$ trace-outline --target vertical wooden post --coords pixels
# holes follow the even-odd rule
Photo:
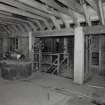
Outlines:
[[[41,44],[41,40],[39,43],[39,71],[41,71],[41,65],[42,57]],[[40,39],[39,38],[39,40],[40,40]]]
[[[34,56],[32,47],[33,45],[33,41],[32,32],[29,32],[29,59],[31,62],[32,67],[31,65],[32,69],[33,72],[33,68],[34,66],[33,61],[34,57],[32,56]]]
[[[83,28],[81,27],[76,27],[75,30],[75,40],[74,55],[74,82],[79,84],[83,84],[84,80],[84,37]]]
[[[105,22],[104,11],[102,3],[102,0],[98,0],[98,2],[97,0],[99,12],[101,23],[103,25],[105,25]],[[100,36],[99,39],[99,69],[101,72],[102,68],[102,46],[103,40],[103,36]]]
[[[90,77],[90,66],[89,68],[90,64],[90,62],[89,64],[90,60],[89,57],[91,53],[90,51],[92,50],[89,50],[88,42],[89,38],[91,41],[91,34],[88,38],[86,35],[85,40],[85,62],[84,60],[85,64],[85,75],[84,73],[85,77],[85,81],[86,80]],[[81,4],[83,8],[84,12],[85,19],[87,24],[89,25],[87,26],[91,26],[92,24],[89,16],[87,10],[87,5],[84,0],[81,0]]]
[[[32,32],[29,32],[29,59],[32,60],[32,38],[33,40],[32,36]]]

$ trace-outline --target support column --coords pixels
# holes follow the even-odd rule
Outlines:
[[[32,36],[32,32],[29,32],[29,58],[32,62],[33,55],[32,51],[33,53],[32,48],[33,40]]]
[[[83,28],[81,27],[76,27],[75,30],[75,39],[74,54],[74,82],[79,84],[83,84],[84,80],[84,37]]]
[[[34,52],[32,47],[34,43],[34,39],[35,40],[33,36],[32,37],[32,32],[29,32],[29,59],[31,63],[32,71],[34,71]]]

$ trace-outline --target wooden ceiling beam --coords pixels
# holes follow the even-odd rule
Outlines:
[[[8,29],[5,30],[11,30],[7,32],[10,33],[14,33],[16,35],[20,34],[19,33],[18,29],[15,27],[17,25],[12,23],[9,22],[9,23],[2,21],[0,21],[0,24],[7,26],[8,26]]]
[[[35,21],[33,20],[38,26],[42,32],[43,29],[44,31],[44,29],[40,22],[36,20]]]
[[[40,0],[43,2],[47,5],[51,6],[52,8],[56,9],[60,12],[66,15],[70,16],[74,23],[75,24],[77,25],[78,23],[77,18],[75,14],[71,9],[67,8],[64,7],[64,8],[59,5],[53,0]],[[60,14],[60,16],[61,16],[61,15]]]
[[[3,29],[5,34],[6,32],[9,36],[10,33],[9,32],[5,27],[5,25],[1,24],[0,25]]]
[[[8,32],[8,36],[9,35],[12,33],[10,31],[7,27],[7,25],[2,24],[7,32]],[[0,24],[1,24],[1,23],[0,22]]]
[[[22,19],[9,16],[5,16],[7,15],[0,14],[0,18],[4,18],[6,20],[10,21],[11,20],[18,23],[29,24],[30,24],[34,31],[35,31],[37,27],[30,21],[33,19],[26,20]]]
[[[33,13],[36,15],[37,15],[44,18],[49,18],[49,14],[44,13],[35,9],[24,4],[15,0],[0,0],[0,2],[8,4],[23,10],[26,11]]]
[[[33,32],[36,31],[37,27],[30,21],[28,24],[32,27],[32,30]]]
[[[46,12],[50,12],[51,13],[54,12],[54,9],[58,10],[59,12],[61,12],[69,16],[71,16],[72,18],[73,14],[71,12],[69,12],[69,10],[67,8],[64,8],[58,5],[53,0],[40,0],[46,4],[46,6],[45,5],[42,5],[39,3],[33,0],[19,0],[19,1],[23,2],[31,6],[33,6],[34,8],[40,9],[40,10],[46,11]],[[57,14],[59,18],[60,16],[59,13],[57,12]],[[48,7],[48,5],[51,7],[52,7],[52,9]],[[53,13],[54,15],[55,13]],[[47,4],[49,4],[47,5]],[[53,8],[55,8],[53,9]]]
[[[27,17],[39,20],[43,20],[42,21],[44,20],[45,22],[45,19],[36,15],[30,13],[23,10],[22,10],[12,7],[2,4],[0,4],[0,10],[8,12],[15,14],[21,15]]]
[[[6,25],[2,25],[2,26],[7,33],[9,35],[10,35],[10,31],[4,26]]]
[[[0,9],[0,14],[8,16],[12,16],[12,13],[7,12],[5,11],[1,11]]]
[[[45,13],[48,14],[52,15],[53,16],[60,17],[58,12],[53,9],[52,9],[49,7],[45,5],[39,3],[33,0],[17,0],[19,1],[30,6],[36,8],[34,9],[40,10],[40,11]]]
[[[95,10],[97,11],[98,7],[97,9],[97,5],[95,1],[96,0],[86,0],[89,5]]]
[[[41,38],[46,37],[54,37],[65,36],[63,35],[68,36],[74,36],[74,29],[63,29],[61,30],[46,31],[38,32],[33,33],[33,36],[35,36],[39,38],[40,38],[43,37]]]
[[[105,20],[103,7],[102,0],[96,0],[97,5],[98,9],[98,12],[100,19],[102,25],[105,25]]]
[[[4,25],[0,24],[0,32],[4,33],[9,34],[8,32],[4,27]],[[0,36],[1,36],[1,35],[0,34]]]
[[[60,2],[65,5],[69,8],[76,12],[77,12],[82,15],[83,14],[83,10],[80,4],[75,1],[77,0],[57,0]],[[49,0],[49,1],[50,1],[51,0]]]
[[[18,18],[11,16],[0,14],[0,18],[4,18],[4,19],[16,21],[22,23],[28,23],[28,21],[23,19]]]
[[[25,29],[23,28],[21,24],[16,24],[17,28],[22,32],[20,33],[26,33]]]
[[[63,13],[69,16],[72,16],[72,13],[70,13],[68,8],[64,8],[59,5],[55,2],[53,1],[55,0],[40,0],[43,2],[47,5],[51,6],[53,8],[58,10],[58,11]]]
[[[2,4],[0,4],[0,10],[1,10],[12,13],[24,16],[30,18],[40,20],[45,22],[46,25],[46,23],[49,24],[46,19],[43,18],[38,16],[25,11],[17,9],[17,8],[12,7]],[[47,24],[48,28],[51,28],[48,26]]]
[[[63,13],[71,17],[71,18],[75,22],[75,17],[73,11],[69,9],[66,8],[64,8],[59,5],[52,0],[48,0],[46,1],[45,0],[43,2],[45,2],[46,6],[45,8],[46,9],[46,7],[48,8],[49,12],[51,9],[50,10],[48,6],[52,7],[52,10],[53,10],[55,9],[58,10],[59,12],[57,13],[61,19],[61,16],[59,12]],[[33,0],[31,0],[29,1],[29,0],[18,0],[22,2],[25,3],[35,8],[40,9],[42,10],[43,9],[44,10],[43,8],[43,5],[40,4],[41,4]],[[52,20],[53,17],[51,19]],[[53,9],[53,8],[55,8]],[[46,11],[46,10],[45,10]],[[54,22],[54,21],[53,21]],[[55,23],[54,24],[55,24]]]
[[[105,26],[99,25],[96,26],[86,27],[83,28],[85,36],[86,35],[104,35],[105,33]]]

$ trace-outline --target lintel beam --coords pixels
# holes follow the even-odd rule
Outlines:
[[[74,34],[74,30],[72,29],[61,29],[63,30],[58,30],[48,31],[34,32],[33,35],[34,37],[53,37],[66,36],[73,36]],[[35,35],[36,36],[34,36],[34,35]]]
[[[49,37],[62,36],[74,36],[74,30],[72,29],[61,29],[63,30],[58,31],[60,30],[51,31],[47,31],[35,32],[34,31],[33,36],[35,35],[35,37]],[[83,28],[84,35],[101,35],[99,34],[103,35],[101,34],[105,35],[105,26],[97,25],[99,26],[88,26]]]

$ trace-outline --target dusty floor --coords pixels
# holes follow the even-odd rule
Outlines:
[[[56,76],[43,73],[34,73],[30,78],[23,80],[18,80],[9,81],[1,79],[0,80],[0,105],[97,105],[92,103],[94,100],[98,100],[98,102],[103,103],[104,103],[105,99],[105,86],[104,84],[100,86],[98,85],[100,84],[94,84],[96,80],[93,79],[93,81],[88,83],[89,84],[82,85],[78,85],[73,83],[72,80],[63,78]],[[98,80],[99,82],[99,79]]]

